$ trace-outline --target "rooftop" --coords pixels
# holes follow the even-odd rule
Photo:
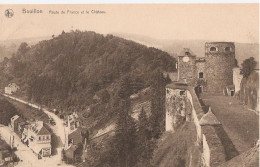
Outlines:
[[[212,112],[210,107],[208,111],[208,112],[202,116],[202,117],[199,122],[201,126],[202,125],[221,125],[221,124],[213,113]]]
[[[17,115],[14,116],[10,119],[12,119],[14,121],[20,117]]]
[[[179,56],[197,56],[188,48],[182,48],[184,49],[180,52]]]
[[[79,118],[77,113],[75,112],[71,113],[73,114],[68,115],[68,119],[71,120],[75,120]]]
[[[35,134],[40,135],[46,135],[50,134],[50,133],[43,124],[43,122],[41,121],[37,121],[33,123],[30,125],[30,130],[34,132]]]

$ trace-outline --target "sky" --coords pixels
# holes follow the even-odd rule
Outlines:
[[[93,31],[104,34],[115,33],[119,33],[136,34],[146,36],[157,39],[182,40],[199,40],[222,41],[229,41],[245,43],[258,43],[259,39],[259,4],[253,3],[248,4],[244,3],[230,4],[227,3],[223,4],[123,4],[108,4],[98,5],[96,4],[82,5],[0,5],[0,40],[50,36],[54,34],[58,36],[63,30],[66,32],[78,29],[84,31]],[[23,9],[29,10],[34,9],[42,10],[44,13],[32,14],[22,13]],[[14,13],[13,17],[9,18],[4,15],[6,9],[12,9]],[[106,12],[102,14],[91,14],[93,9]],[[59,11],[59,14],[50,14],[50,11]],[[67,11],[78,11],[79,14],[73,14]],[[61,14],[62,10],[66,14]],[[80,14],[82,11],[86,13]],[[88,10],[90,14],[86,14]]]

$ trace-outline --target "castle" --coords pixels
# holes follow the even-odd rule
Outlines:
[[[225,87],[233,84],[233,69],[236,63],[235,54],[235,46],[233,42],[210,42],[205,44],[205,57],[198,57],[192,53],[190,49],[185,48],[178,57],[178,65],[177,63],[178,71],[178,82],[184,82],[188,84],[193,86],[197,86],[199,92],[204,92],[202,91],[213,92],[222,92]]]
[[[233,69],[236,65],[235,52],[235,45],[231,42],[211,42],[205,44],[205,57],[198,57],[192,53],[189,49],[185,48],[178,57],[178,77],[177,82],[174,82],[166,86],[166,131],[174,131],[182,124],[186,121],[193,122],[196,128],[196,135],[197,137],[196,144],[202,147],[201,154],[203,166],[208,167],[215,167],[226,162],[225,157],[225,152],[220,139],[216,133],[215,129],[223,127],[212,112],[210,108],[207,108],[201,104],[197,94],[203,92],[221,93],[228,90],[234,92],[230,95],[234,95],[235,90],[230,89],[233,85]]]

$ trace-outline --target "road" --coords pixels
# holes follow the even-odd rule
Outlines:
[[[19,138],[18,136],[14,137],[18,139],[15,142],[21,146],[21,151],[19,147],[18,149],[18,157],[24,159],[24,162],[18,164],[18,166],[23,166],[25,162],[27,166],[29,163],[30,165],[29,166],[39,166],[43,165],[44,166],[49,166],[47,165],[56,166],[61,166],[61,156],[62,147],[64,146],[65,142],[65,127],[63,123],[63,120],[58,117],[58,116],[44,108],[23,100],[6,94],[1,94],[4,96],[30,106],[32,107],[40,110],[40,109],[56,122],[56,125],[51,127],[56,136],[60,137],[62,143],[60,144],[61,146],[57,149],[58,153],[58,154],[53,156],[50,158],[45,158],[42,160],[38,160],[36,155],[34,155],[30,149],[21,143]],[[0,129],[1,134],[6,137],[3,139],[7,139],[7,143],[9,143],[10,134],[12,133],[11,129],[8,129],[8,127],[3,127],[3,125]],[[62,166],[70,166],[64,164]],[[35,158],[32,158],[32,154],[33,156]],[[26,150],[27,151],[22,151],[22,150]],[[44,163],[44,164],[41,163],[45,162]],[[31,153],[26,153],[29,152]]]
[[[64,121],[58,117],[58,116],[44,108],[42,108],[41,107],[31,103],[23,100],[6,94],[2,94],[2,95],[11,99],[15,100],[24,104],[26,104],[32,107],[40,110],[41,109],[45,113],[51,118],[55,121],[56,125],[55,126],[51,126],[51,127],[55,134],[61,138],[62,144],[63,146],[65,143],[65,127],[63,123],[64,123]]]

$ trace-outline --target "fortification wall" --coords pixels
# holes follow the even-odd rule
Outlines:
[[[204,113],[200,105],[199,100],[195,97],[194,99],[193,97],[195,94],[195,92],[193,91],[187,91],[187,97],[191,103],[192,107],[192,118],[196,128],[197,136],[197,144],[200,144],[201,142],[202,132],[201,127],[199,123],[200,118],[202,117]],[[197,111],[194,109],[197,108]],[[193,96],[192,95],[193,93]]]
[[[174,131],[175,127],[179,125],[176,124],[179,124],[181,120],[185,118],[185,104],[184,97],[185,99],[185,94],[182,96],[180,96],[182,90],[180,89],[172,89],[166,88],[166,131]]]
[[[222,144],[220,139],[218,137],[216,131],[215,131],[213,126],[201,126],[200,124],[200,120],[204,114],[204,112],[197,96],[193,87],[185,86],[170,85],[166,89],[166,131],[174,131],[175,127],[174,124],[179,121],[176,119],[180,119],[179,118],[175,116],[182,113],[180,111],[179,114],[177,109],[176,111],[176,102],[171,99],[175,99],[179,94],[180,96],[181,91],[185,91],[185,94],[181,94],[187,98],[183,98],[183,100],[185,99],[189,101],[191,106],[192,107],[185,107],[188,108],[192,114],[192,121],[194,122],[196,129],[197,142],[195,143],[198,145],[202,145],[201,155],[203,162],[202,166],[209,167],[209,166],[213,167],[225,162],[225,152]],[[185,114],[189,113],[186,110]],[[182,98],[178,99],[181,100]]]
[[[206,78],[205,71],[205,61],[196,61],[196,75],[198,79],[199,77],[199,73],[202,72],[203,74],[203,78]]]
[[[203,158],[204,162],[203,162],[205,167],[209,167],[210,165],[210,149],[206,139],[205,135],[203,135]]]

